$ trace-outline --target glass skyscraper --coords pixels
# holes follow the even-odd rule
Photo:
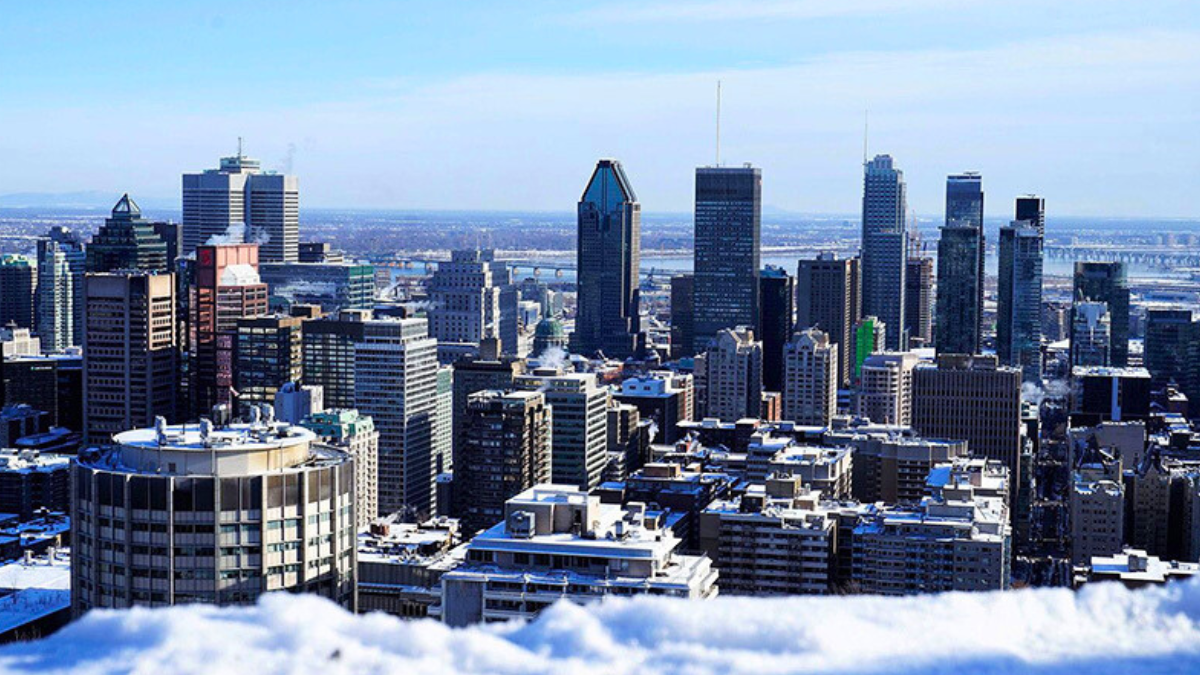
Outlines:
[[[694,290],[694,331],[693,354],[705,351],[709,342],[722,329],[746,326],[752,329],[757,328],[760,309],[761,197],[762,171],[748,164],[742,167],[701,167],[696,170],[695,197]]]
[[[639,312],[640,224],[640,205],[619,161],[603,158],[598,163],[578,204],[577,236],[578,308],[572,343],[573,351],[590,355],[600,350],[609,357],[626,358],[638,352],[644,341],[641,332]]]
[[[979,353],[982,315],[985,243],[983,229],[984,197],[981,178],[978,173],[969,172],[947,177],[945,223],[942,228],[938,248],[937,274],[938,278],[936,331],[935,342],[938,351],[944,353],[974,354]]]
[[[886,325],[886,349],[899,350],[906,348],[904,295],[907,259],[906,209],[906,187],[902,171],[894,167],[891,155],[878,155],[866,164],[864,174],[861,269],[862,277],[862,314],[875,316]]]
[[[1033,220],[1016,220],[999,230],[999,244],[997,327],[996,351],[1002,364],[1021,367],[1025,382],[1039,382],[1041,378],[1041,345],[1042,337],[1041,314],[1043,279],[1043,235]]]
[[[1128,356],[1129,317],[1130,291],[1123,262],[1076,262],[1074,269],[1074,291],[1073,298],[1076,303],[1089,301],[1106,303],[1111,321],[1111,339],[1109,365],[1121,367],[1127,366]],[[1072,327],[1076,323],[1073,318]]]

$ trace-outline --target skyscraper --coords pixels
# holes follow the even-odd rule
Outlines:
[[[1123,262],[1076,262],[1074,270],[1074,287],[1073,298],[1076,303],[1088,301],[1102,302],[1107,305],[1111,324],[1111,337],[1109,365],[1123,367],[1127,365],[1128,352],[1130,290]]]
[[[179,359],[174,278],[171,274],[154,274],[143,271],[87,274],[85,286],[87,320],[83,344],[85,378],[84,387],[85,434],[89,443],[106,444],[113,435],[128,429],[153,426],[156,417],[174,418],[177,408],[177,384]]]
[[[13,323],[22,328],[31,329],[35,327],[35,293],[37,278],[37,269],[27,256],[7,254],[0,258],[0,326],[8,326]]]
[[[671,277],[670,286],[671,314],[671,357],[677,359],[693,356],[695,343],[694,334],[694,275],[676,275]]]
[[[833,253],[822,253],[814,260],[800,260],[798,264],[797,281],[797,329],[818,328],[828,335],[831,343],[838,346],[839,386],[848,385],[851,379],[853,357],[854,327],[862,317],[861,292],[861,272],[858,258],[839,260]]]
[[[420,517],[434,514],[437,510],[435,480],[444,467],[439,466],[435,456],[434,435],[437,429],[437,369],[436,340],[428,335],[428,322],[424,319],[379,319],[365,322],[363,340],[355,345],[355,408],[362,414],[371,416],[379,433],[379,515],[401,512]]]
[[[792,336],[795,319],[795,279],[781,268],[768,266],[761,272],[760,285],[761,306],[760,323],[758,334],[763,344],[763,386],[765,390],[778,392],[782,391],[784,366],[783,359],[784,346]]]
[[[907,251],[906,214],[907,210],[906,189],[902,171],[895,169],[891,155],[878,155],[865,165],[863,203],[861,265],[863,297],[862,314],[876,316],[888,326],[886,340],[888,350],[900,350],[906,348],[904,295]]]
[[[746,417],[759,418],[762,407],[762,343],[757,340],[752,329],[743,327],[734,330],[725,328],[719,332],[707,351],[696,358],[695,372],[699,417],[713,417],[728,422],[733,422]]]
[[[439,341],[439,347],[477,347],[484,337],[499,337],[500,303],[500,288],[494,283],[492,266],[493,252],[489,250],[469,249],[452,251],[450,261],[441,263],[430,279],[428,289],[431,306],[429,310],[430,334]]]
[[[84,312],[84,300],[83,289],[86,260],[83,244],[77,235],[62,226],[53,226],[46,237],[39,239],[37,245],[37,257],[38,275],[36,295],[36,331],[41,339],[43,350],[49,353],[57,352],[82,343]]]
[[[933,259],[919,254],[910,253],[907,261],[905,297],[904,296],[906,328],[911,347],[928,346],[933,342],[933,290],[934,268]]]
[[[1025,381],[1038,382],[1041,378],[1041,325],[1043,274],[1043,234],[1034,221],[1019,220],[1000,229],[999,242],[998,288],[996,350],[1001,363],[1022,368]]]
[[[365,332],[365,322],[371,319],[371,310],[343,310],[336,315],[302,322],[302,375],[304,384],[322,387],[326,407],[351,409],[355,407],[355,345],[363,340]]]
[[[1105,302],[1077,301],[1072,305],[1072,323],[1070,343],[1071,366],[1108,366],[1113,365],[1111,361],[1113,324],[1111,315]]]
[[[496,338],[487,338],[482,341],[478,355],[465,357],[455,362],[452,383],[453,410],[452,419],[452,455],[454,465],[459,464],[459,454],[463,446],[467,413],[467,406],[470,395],[483,390],[510,390],[513,386],[514,378],[525,371],[525,361],[519,358],[501,354],[500,340]]]
[[[514,378],[513,389],[543,393],[551,411],[551,473],[553,483],[563,485],[573,485],[585,490],[594,489],[601,481],[603,470],[607,462],[607,410],[609,402],[609,390],[598,385],[594,373],[564,373],[554,368],[540,368],[529,374],[519,375]]]
[[[1036,195],[1024,195],[1016,198],[1016,203],[1015,220],[1020,221],[1026,221],[1031,222],[1044,236],[1045,226],[1045,209],[1044,198]]]
[[[112,209],[111,215],[93,238],[86,251],[88,272],[109,272],[121,270],[142,270],[160,272],[169,271],[167,252],[167,243],[155,230],[154,224],[142,218],[140,209],[126,192]]]
[[[747,165],[741,168],[725,167],[701,167],[696,170],[695,185],[694,300],[694,322],[693,353],[703,352],[719,331],[744,326],[757,327],[760,307],[759,287],[761,244],[761,170]]]
[[[1183,368],[1187,360],[1187,347],[1185,342],[1193,316],[1192,309],[1174,308],[1172,309],[1147,309],[1144,356],[1144,364],[1156,384],[1164,384],[1173,379],[1180,383],[1183,379]]]
[[[590,355],[600,350],[609,357],[624,358],[634,355],[644,343],[639,316],[640,220],[640,205],[619,161],[603,158],[597,165],[577,206],[577,251],[578,297],[575,331],[571,336],[573,351]]]
[[[949,176],[947,180],[945,224],[942,228],[938,248],[937,316],[935,345],[940,353],[974,354],[979,352],[982,320],[985,243],[983,229],[984,198],[980,174],[972,172]]]
[[[302,319],[298,317],[272,315],[238,318],[235,327],[234,373],[238,407],[244,410],[247,405],[273,403],[278,392],[286,383],[302,381]]]
[[[814,327],[795,333],[794,337],[785,345],[783,358],[782,419],[800,424],[823,426],[828,424],[837,410],[837,392],[840,374],[838,349],[830,340],[827,334]]]
[[[860,367],[860,380],[857,399],[857,414],[870,419],[873,423],[906,426],[912,423],[913,396],[913,371],[918,362],[918,357],[910,352],[890,352],[869,355],[863,360]]]
[[[299,232],[299,210],[298,179],[294,176],[262,172],[259,161],[242,155],[239,148],[238,156],[221,158],[219,168],[183,176],[182,210],[184,255],[217,236],[215,243],[236,243],[251,242],[260,244],[262,262],[294,262],[298,260]]]

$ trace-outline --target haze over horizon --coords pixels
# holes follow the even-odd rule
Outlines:
[[[941,214],[946,174],[967,170],[983,172],[989,217],[1007,217],[1015,194],[1042,193],[1052,215],[1194,217],[1200,214],[1200,135],[1200,12],[1194,3],[1172,0],[1134,5],[1107,0],[1042,3],[1014,0],[997,7],[932,0],[866,0],[846,6],[806,0],[652,2],[446,6],[433,3],[353,3],[353,9],[303,1],[290,7],[119,2],[100,5],[14,5],[0,28],[0,61],[7,75],[0,97],[1,149],[10,160],[0,170],[0,194],[90,191],[130,193],[138,200],[178,200],[180,174],[214,167],[245,136],[247,154],[300,176],[302,207],[569,212],[599,156],[620,158],[647,212],[690,212],[693,168],[714,162],[714,83],[723,81],[722,163],[753,162],[764,169],[764,203],[795,213],[855,213],[861,200],[864,110],[870,110],[869,152],[891,153],[908,180],[911,208],[920,214]]]

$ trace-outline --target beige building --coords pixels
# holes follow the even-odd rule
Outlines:
[[[379,434],[376,430],[372,419],[352,409],[332,409],[327,411],[319,411],[310,415],[302,422],[303,426],[318,435],[323,442],[343,450],[355,458],[356,529],[362,530],[373,522],[378,511],[378,468]]]
[[[811,328],[797,333],[784,347],[783,364],[782,419],[804,425],[825,426],[837,412],[837,394],[840,377],[838,345],[831,342],[829,335],[819,330]]]
[[[266,419],[217,427],[203,419],[199,425],[169,426],[160,420],[156,427],[117,433],[114,446],[83,452],[74,467],[74,498],[72,502],[72,603],[75,616],[101,607],[160,606],[188,603],[253,604],[262,593],[284,590],[318,593],[352,610],[354,605],[355,563],[354,463],[350,454],[314,443],[316,436],[307,430]]]
[[[756,340],[753,330],[747,327],[719,330],[706,352],[695,359],[695,384],[701,417],[733,421],[747,417],[760,418],[762,403],[762,343]]]
[[[867,356],[861,365],[857,406],[857,414],[877,423],[906,426],[911,424],[913,405],[913,372],[919,360],[916,354],[907,352],[889,352]]]

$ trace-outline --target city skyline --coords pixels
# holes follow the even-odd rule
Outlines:
[[[350,14],[307,5],[284,17],[261,8],[118,7],[14,8],[0,35],[0,62],[16,65],[0,98],[0,121],[21,132],[5,141],[8,153],[26,158],[0,172],[0,193],[38,192],[53,184],[69,191],[129,192],[144,202],[178,198],[179,174],[210,167],[214,154],[232,154],[237,135],[265,167],[305,177],[304,207],[568,210],[595,157],[621,156],[648,212],[687,212],[692,168],[714,162],[715,84],[724,82],[722,160],[732,166],[748,160],[764,168],[764,206],[805,213],[854,213],[865,110],[870,112],[869,151],[892,154],[906,169],[914,211],[937,214],[944,175],[968,169],[983,172],[998,200],[1033,191],[1053,196],[1056,214],[1181,217],[1197,213],[1200,198],[1184,188],[1197,169],[1195,85],[1200,83],[1200,17],[1193,6],[1175,1],[1128,9],[1115,3],[1010,3],[1006,11],[963,7],[944,13],[945,2],[897,3],[879,0],[862,7],[828,8],[810,2],[706,3],[524,8],[518,11],[452,8],[411,13],[389,4]],[[123,24],[135,10],[154,61],[96,47],[89,36]],[[45,50],[43,25],[51,22],[63,49]],[[181,27],[198,32],[194,47],[169,38]],[[603,110],[580,110],[583,95],[607,101]],[[122,86],[134,71],[141,87]],[[25,54],[53,52],[28,64]]]

